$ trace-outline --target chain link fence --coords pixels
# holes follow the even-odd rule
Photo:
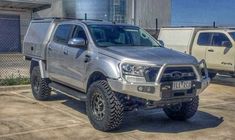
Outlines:
[[[0,79],[3,79],[11,77],[15,78],[20,77],[29,77],[29,68],[30,62],[25,60],[24,59],[22,54],[0,54],[0,68],[1,66],[0,73]]]
[[[29,61],[25,61],[22,54],[0,54],[0,86],[12,85],[16,85],[27,84],[29,83],[29,69],[30,63]]]
[[[27,84],[29,83],[29,62],[24,60],[23,55],[21,54],[23,38],[30,20],[29,19],[25,19],[21,20],[19,15],[4,14],[0,14],[0,26],[1,24],[0,33],[0,86],[12,85]]]

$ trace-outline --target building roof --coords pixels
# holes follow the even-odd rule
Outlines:
[[[38,11],[40,10],[49,8],[51,5],[51,0],[1,0],[0,5],[0,7],[7,8],[14,8],[25,9],[29,9],[34,11]]]

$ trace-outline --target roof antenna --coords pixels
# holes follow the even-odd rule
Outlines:
[[[85,20],[87,20],[87,13],[85,13]]]
[[[216,22],[214,20],[213,24],[213,28],[216,28]]]
[[[158,18],[155,19],[156,32],[158,32]]]

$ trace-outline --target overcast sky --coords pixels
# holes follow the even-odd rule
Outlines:
[[[213,21],[216,21],[217,25],[235,26],[235,0],[172,0],[172,25],[212,25]]]

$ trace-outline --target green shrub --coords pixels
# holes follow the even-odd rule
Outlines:
[[[22,75],[17,76],[17,77],[12,74],[12,75],[3,79],[0,79],[0,86],[4,86],[19,85],[26,85],[30,83],[30,79],[25,77],[20,76]]]

